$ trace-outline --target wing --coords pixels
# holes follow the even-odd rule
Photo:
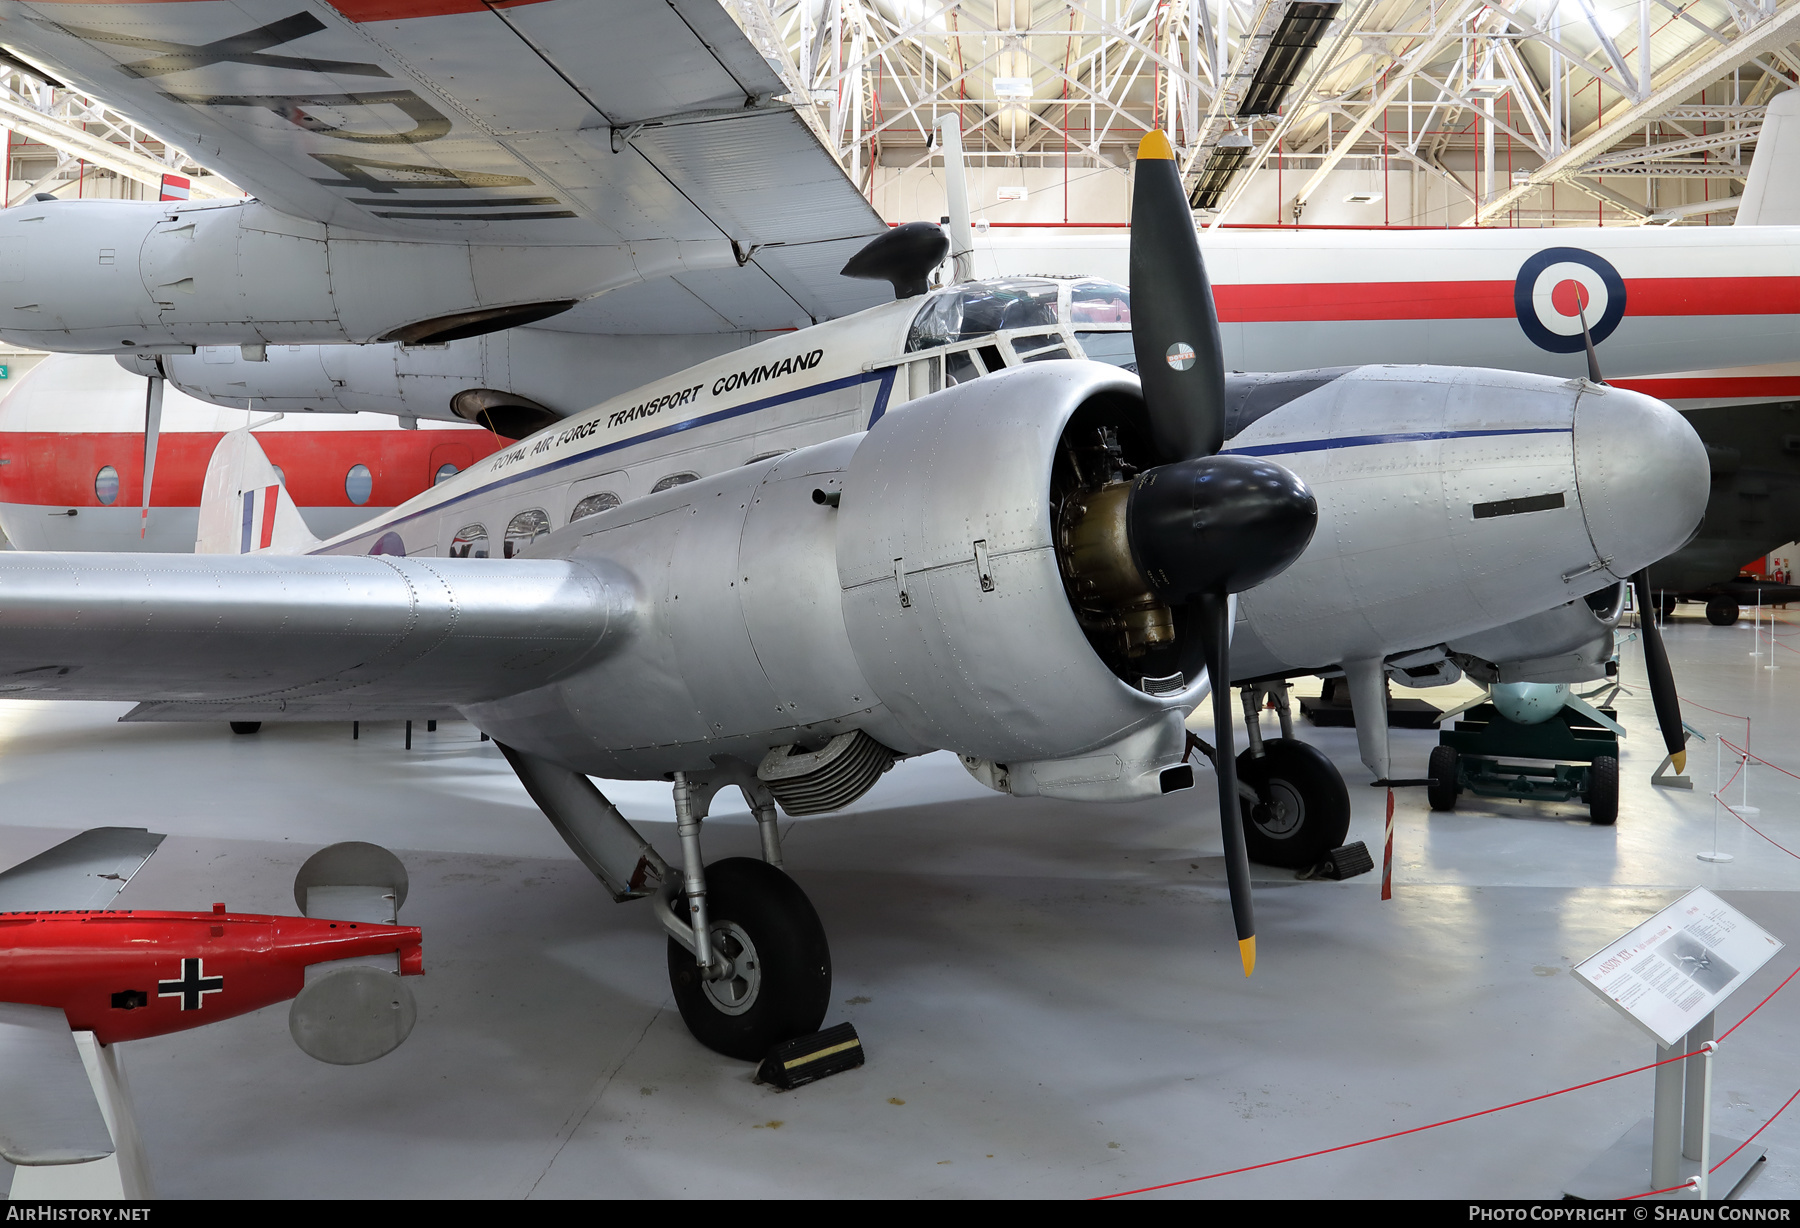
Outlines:
[[[71,1164],[111,1155],[115,1149],[64,1012],[60,1008],[0,1002],[0,1157],[15,1164]]]
[[[509,0],[491,5],[475,0],[169,0],[101,4],[0,0],[0,46],[109,101],[284,212],[356,231],[487,245],[628,244],[652,239],[733,240],[756,275],[698,280],[687,291],[738,327],[789,327],[798,315],[825,318],[885,301],[882,289],[836,276],[849,251],[886,227],[796,111],[772,100],[786,88],[716,0]]]
[[[45,554],[0,553],[0,693],[44,698],[128,700],[172,705],[172,719],[237,719],[240,713],[295,719],[421,717],[525,691],[555,680],[616,647],[632,627],[636,599],[631,577],[604,561],[410,559],[392,556]]]
[[[166,837],[140,828],[105,827],[87,830],[22,863],[0,873],[0,912],[106,909]]]

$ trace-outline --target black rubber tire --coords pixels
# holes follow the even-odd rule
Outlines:
[[[1431,809],[1438,811],[1454,811],[1459,790],[1458,779],[1460,754],[1453,747],[1440,745],[1433,748],[1428,759],[1428,772],[1427,799]]]
[[[233,721],[229,723],[233,735],[250,735],[259,732],[261,725],[261,721]]]
[[[1716,626],[1731,626],[1736,624],[1739,618],[1740,608],[1736,602],[1724,597],[1715,597],[1708,601],[1705,610],[1709,623]]]
[[[1344,842],[1350,823],[1350,799],[1344,780],[1329,758],[1314,746],[1294,739],[1278,738],[1264,742],[1265,754],[1258,759],[1247,749],[1237,759],[1238,780],[1254,789],[1262,802],[1254,808],[1247,799],[1239,798],[1249,860],[1263,865],[1299,869],[1316,865]]]
[[[1677,596],[1664,592],[1659,594],[1657,598],[1661,616],[1665,621],[1674,614],[1678,601]]]
[[[716,934],[728,922],[739,927],[755,947],[761,980],[756,997],[742,1014],[728,1014],[709,996],[691,953],[670,937],[667,958],[672,991],[684,1022],[697,1041],[722,1055],[748,1061],[760,1061],[776,1043],[820,1030],[829,1002],[831,983],[830,956],[824,928],[805,893],[785,872],[753,858],[727,858],[706,867],[709,928]],[[671,905],[685,915],[686,898],[678,893]]]
[[[1618,816],[1619,794],[1619,764],[1616,758],[1602,755],[1591,762],[1588,791],[1586,798],[1592,825],[1611,826],[1615,824]]]

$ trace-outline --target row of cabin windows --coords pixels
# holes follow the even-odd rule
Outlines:
[[[345,491],[347,499],[356,506],[366,505],[372,494],[373,481],[371,469],[358,462],[346,472]],[[112,465],[104,465],[97,471],[94,483],[94,491],[97,501],[104,506],[111,506],[119,496],[121,483],[118,471]],[[458,471],[455,465],[443,465],[435,474],[433,484],[440,483]],[[285,482],[285,476],[280,466],[273,466],[279,481]]]
[[[550,533],[552,526],[548,514],[540,509],[530,509],[516,515],[508,522],[502,543],[502,557],[511,559]],[[450,558],[489,558],[489,536],[484,524],[470,524],[458,531],[450,546]],[[616,493],[608,491],[586,496],[576,503],[568,520],[572,523],[620,505],[622,501]],[[698,480],[698,474],[687,472],[668,476],[657,482],[651,490],[655,493]]]

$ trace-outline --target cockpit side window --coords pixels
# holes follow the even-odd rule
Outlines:
[[[1095,279],[1075,282],[1070,285],[1070,322],[1077,327],[1088,325],[1130,325],[1131,316],[1129,291],[1115,283]]]
[[[976,338],[1004,330],[1057,327],[1059,286],[1054,280],[1031,278],[1011,278],[969,283],[932,296],[915,319],[906,344],[908,352],[935,348],[960,340]]]

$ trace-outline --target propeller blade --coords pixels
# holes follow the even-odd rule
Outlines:
[[[1150,131],[1139,144],[1130,233],[1130,273],[1134,355],[1155,442],[1162,455],[1174,460],[1213,455],[1221,449],[1224,437],[1224,387],[1222,350],[1217,316],[1191,212],[1171,145],[1162,131]]]
[[[1223,591],[1202,594],[1197,601],[1201,636],[1211,687],[1217,748],[1215,765],[1228,885],[1241,961],[1246,978],[1253,973],[1256,959],[1255,932],[1249,865],[1238,796],[1234,744],[1234,718],[1229,662],[1230,601]]]
[[[1680,775],[1685,769],[1685,732],[1683,728],[1675,682],[1657,622],[1647,569],[1634,574],[1632,580],[1636,593],[1646,666],[1654,709],[1675,772]]]
[[[1604,385],[1605,381],[1598,363],[1595,347],[1585,317],[1585,292],[1579,292],[1577,296],[1578,308],[1578,317],[1581,324],[1587,364],[1589,382]]]

